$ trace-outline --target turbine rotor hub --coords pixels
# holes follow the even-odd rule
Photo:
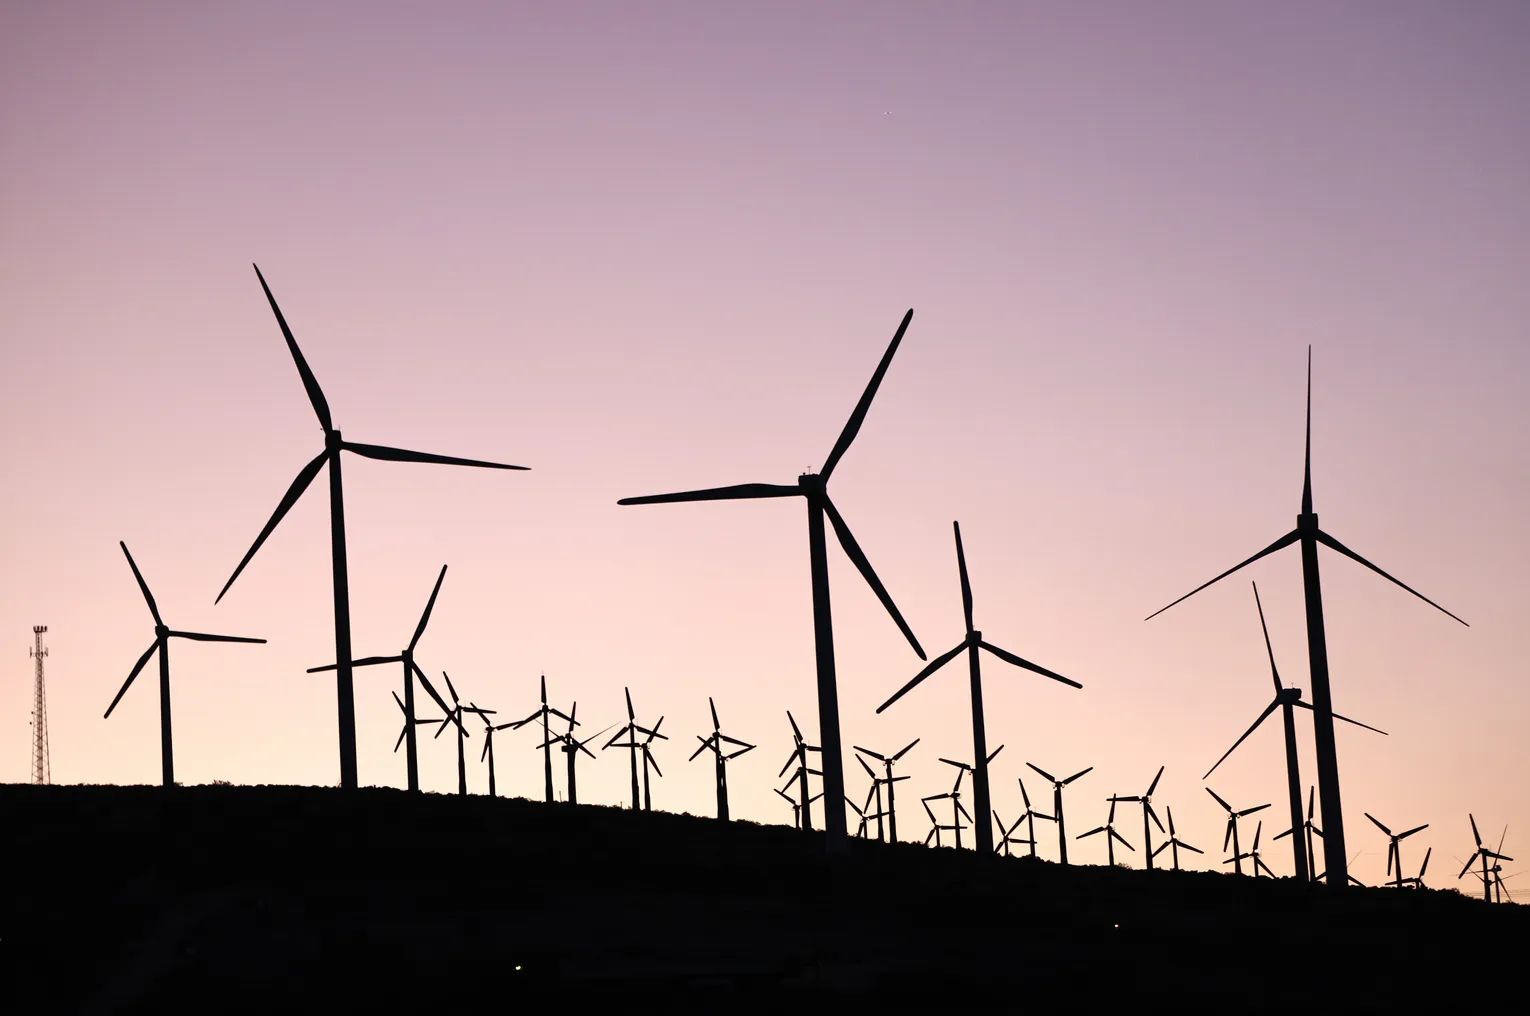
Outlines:
[[[163,624],[157,624],[155,627],[155,631],[157,639],[164,639],[169,633],[169,627]]]
[[[337,430],[331,430],[326,435],[325,443],[326,451],[333,453],[341,449],[343,442],[341,432]]]

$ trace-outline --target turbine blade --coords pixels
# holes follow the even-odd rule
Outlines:
[[[1106,827],[1100,826],[1080,834],[1075,838],[1080,839],[1106,831]]]
[[[985,762],[990,764],[994,758],[1001,752],[1004,746],[1002,744],[992,752],[987,755]]]
[[[301,470],[279,503],[276,509],[215,600],[215,604],[219,602],[260,547],[284,516],[301,496],[313,480],[327,459],[329,454],[327,450],[317,456]]]
[[[1162,823],[1158,818],[1150,802],[1144,802],[1145,808],[1148,815],[1161,833],[1166,831]]]
[[[1064,786],[1067,785],[1091,771],[1093,767],[1091,766],[1061,781]]]
[[[454,705],[460,705],[460,700],[447,673],[443,670],[443,677],[445,680],[452,698]]]
[[[888,760],[883,755],[865,748],[858,746],[853,746],[853,750],[884,762]]]
[[[970,633],[974,631],[973,606],[973,600],[959,526],[959,522],[953,521],[953,525],[959,568],[966,631]]]
[[[1428,823],[1417,827],[1412,828],[1402,833],[1398,834],[1397,838],[1400,840],[1416,833],[1428,827]]]
[[[860,755],[856,755],[855,757],[857,761],[870,778],[875,782],[878,778],[875,773]]]
[[[800,743],[803,739],[800,731],[790,711],[788,709],[787,714],[790,723],[792,727],[795,740]]]
[[[1387,736],[1387,732],[1366,724],[1341,715],[1336,713],[1332,714],[1333,719],[1343,721],[1372,731]],[[1315,708],[1307,702],[1300,700],[1294,703],[1296,706],[1307,709],[1310,711]]]
[[[407,721],[400,731],[394,747],[393,752],[396,753],[407,735],[408,729]]]
[[[124,553],[143,596],[150,610],[156,625],[163,625],[164,623],[158,610],[156,602],[128,549],[123,541],[119,541],[119,545]]]
[[[1316,537],[1318,541],[1368,568],[1454,619],[1464,626],[1469,626],[1465,621],[1386,572],[1351,550],[1322,530],[1317,530]]]
[[[1478,829],[1475,823],[1474,817],[1469,812],[1469,818],[1473,832],[1475,842],[1480,849],[1482,843]]]
[[[1205,790],[1230,814],[1235,810],[1223,799],[1208,787]]]
[[[827,481],[836,467],[838,462],[858,434],[870,405],[911,320],[913,312],[912,308],[906,313],[863,394],[825,462],[820,474],[823,480]]]
[[[529,467],[442,455],[368,444],[344,442],[344,449],[369,458],[388,461],[441,464],[524,471]]]
[[[291,331],[260,270],[256,264],[255,269],[268,302],[276,317],[316,415],[325,433],[329,433],[334,430],[329,408],[323,392],[299,348]]]
[[[1204,854],[1204,852],[1200,849],[1183,842],[1179,842],[1178,844],[1181,849],[1186,849],[1198,854]]]
[[[710,696],[708,697],[709,707],[714,724],[714,730],[720,730],[720,723],[713,699]]]
[[[826,495],[823,499],[823,506],[844,550],[882,603],[921,660],[926,659],[926,654],[879,579],[856,540],[831,500]]]
[[[1297,530],[1292,530],[1256,554],[1199,586],[1149,616],[1144,620],[1150,620],[1198,592],[1246,566],[1297,541],[1299,537]]]
[[[618,501],[618,505],[635,505],[680,502],[740,499],[773,498],[802,495],[801,487],[772,484],[752,483],[722,487],[646,496],[623,498]]]
[[[429,681],[424,671],[414,664],[410,663],[415,675],[420,681],[422,686],[445,715],[454,719],[454,711],[446,705],[444,700]],[[444,729],[444,723],[440,729]],[[458,722],[460,727],[460,719]]]
[[[1041,775],[1047,780],[1055,784],[1058,782],[1055,777],[1031,763],[1027,762],[1025,764],[1036,772]]]
[[[915,740],[896,753],[889,759],[887,761],[895,762],[910,750],[921,740],[917,737]]]
[[[737,751],[731,752],[724,756],[725,761],[735,759],[752,750],[756,746],[750,745]]]
[[[408,649],[412,652],[425,631],[447,570],[447,565],[443,564],[435,584],[409,644]]]
[[[710,738],[703,739],[698,736],[698,738],[701,742],[700,746],[686,761],[692,761],[704,751],[713,747],[712,742]]]
[[[1081,684],[1035,664],[985,641],[980,641],[979,645],[1002,660],[1008,663],[1050,678],[1076,688],[1083,688]]]
[[[133,681],[154,653],[159,647],[159,641],[157,638],[140,657],[131,670],[126,680],[104,714],[103,719],[108,718]]]
[[[1150,797],[1154,792],[1166,767],[1161,765],[1161,766],[1150,786],[1143,797]]]
[[[1262,810],[1271,806],[1270,802],[1252,808],[1246,809],[1237,813],[1238,817],[1242,817]]]
[[[1203,777],[1203,780],[1208,778],[1233,751],[1269,716],[1273,713],[1280,704],[1278,698],[1270,703],[1243,735],[1239,737],[1232,746]]]
[[[402,656],[393,656],[391,657],[370,657],[352,661],[352,668],[374,665],[402,662]],[[338,669],[335,663],[307,669],[306,673],[315,673],[331,671]]]
[[[1256,603],[1272,672],[1273,681],[1278,695],[1283,689],[1278,673],[1266,622],[1262,610],[1262,606],[1257,589],[1257,583],[1251,583],[1256,599]]]
[[[1391,836],[1391,830],[1381,823],[1367,812],[1363,812],[1363,814],[1387,835]]]
[[[953,659],[967,647],[965,641],[930,662],[914,677],[885,702],[874,711],[879,714],[924,680]]]
[[[239,637],[201,633],[170,631],[167,636],[207,642],[226,642],[264,644],[267,640],[260,638]]]

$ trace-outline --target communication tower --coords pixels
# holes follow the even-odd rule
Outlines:
[[[43,645],[42,636],[48,631],[45,625],[33,627],[35,646],[30,652],[35,661],[35,677],[32,748],[32,783],[44,786],[50,782],[49,755],[43,659],[49,654]]]

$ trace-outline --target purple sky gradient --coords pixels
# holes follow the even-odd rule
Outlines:
[[[1436,885],[1470,849],[1467,809],[1488,829],[1530,832],[1525,661],[1530,655],[1530,401],[1528,9],[1521,3],[509,5],[505,4],[13,5],[0,14],[0,302],[6,309],[0,624],[14,640],[0,699],[0,780],[27,779],[31,624],[50,625],[50,726],[57,783],[158,780],[157,696],[142,677],[109,722],[100,717],[153,630],[115,541],[127,540],[172,626],[268,637],[269,646],[173,646],[177,769],[183,781],[334,783],[337,775],[333,679],[302,673],[332,656],[325,492],[314,487],[216,609],[211,601],[321,436],[249,263],[261,264],[348,438],[530,465],[523,475],[347,460],[346,491],[357,652],[394,653],[406,640],[441,563],[451,566],[421,660],[508,718],[532,711],[538,673],[596,729],[619,718],[624,683],[648,718],[666,715],[659,808],[711,813],[710,766],[686,763],[713,693],[730,732],[763,745],[733,770],[734,814],[767,822],[791,817],[770,789],[790,746],[784,709],[816,726],[805,522],[797,501],[617,508],[618,497],[752,480],[783,482],[821,464],[905,309],[916,316],[860,436],[834,477],[836,501],[931,656],[958,640],[961,620],[950,521],[962,521],[982,629],[990,640],[1085,683],[1082,693],[995,666],[985,672],[997,809],[1016,815],[1021,765],[1096,770],[1070,790],[1070,819],[1092,823],[1109,792],[1136,793],[1166,764],[1158,797],[1217,868],[1218,812],[1197,779],[1260,711],[1270,688],[1248,579],[1259,580],[1282,673],[1307,688],[1298,554],[1289,550],[1152,621],[1142,617],[1289,530],[1299,505],[1305,346],[1314,345],[1314,492],[1325,529],[1471,622],[1467,630],[1334,554],[1322,558],[1336,709],[1392,732],[1338,734],[1355,873],[1380,881],[1386,841],[1360,815],[1431,828],[1408,842],[1410,867],[1433,845]],[[892,750],[920,735],[908,768],[921,795],[950,782],[935,756],[971,756],[964,674],[944,671],[879,718],[873,710],[919,663],[836,547],[830,561],[846,740]],[[357,674],[361,782],[402,785],[392,670]],[[1282,748],[1272,720],[1211,781],[1235,805],[1274,801],[1271,833],[1284,829]],[[533,734],[499,740],[500,788],[540,795]],[[581,770],[582,797],[617,804],[626,792],[625,758]],[[427,788],[454,788],[454,755],[445,737],[422,752]],[[1315,782],[1310,725],[1302,726],[1304,780]],[[925,834],[913,803],[904,835]]]

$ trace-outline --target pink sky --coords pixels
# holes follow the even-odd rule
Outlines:
[[[346,460],[354,641],[359,654],[401,649],[442,562],[451,567],[420,659],[508,719],[533,710],[538,674],[595,729],[621,718],[624,684],[647,719],[665,715],[657,807],[711,813],[711,766],[686,762],[714,694],[728,732],[762,745],[732,770],[734,815],[779,823],[791,813],[770,791],[790,747],[785,709],[816,730],[806,530],[798,501],[617,508],[618,497],[747,481],[789,482],[824,459],[905,309],[916,316],[857,442],[834,475],[835,500],[930,655],[958,641],[962,621],[949,523],[959,518],[987,639],[1084,683],[1082,692],[993,665],[984,672],[997,809],[1016,815],[1021,764],[1093,772],[1069,790],[1069,826],[1081,832],[1168,765],[1157,799],[1216,868],[1222,820],[1198,778],[1261,710],[1270,686],[1248,579],[1258,579],[1283,675],[1307,688],[1299,556],[1288,550],[1146,624],[1144,616],[1289,530],[1299,507],[1305,346],[1314,345],[1313,490],[1324,529],[1472,623],[1467,630],[1335,554],[1322,556],[1335,708],[1392,733],[1338,732],[1353,871],[1380,882],[1386,841],[1360,814],[1430,829],[1406,842],[1409,867],[1432,845],[1431,882],[1448,885],[1471,847],[1466,811],[1496,835],[1530,836],[1524,662],[1530,655],[1529,425],[1530,215],[1529,12],[1519,3],[1315,4],[563,4],[13,5],[0,14],[0,300],[6,309],[0,624],[12,647],[0,694],[0,780],[28,779],[31,625],[48,623],[51,757],[56,783],[157,782],[159,717],[152,673],[100,718],[153,629],[116,542],[128,541],[171,626],[269,638],[268,646],[173,646],[177,775],[184,781],[332,783],[338,778],[333,679],[302,672],[332,657],[326,494],[316,485],[216,608],[214,596],[322,436],[249,263],[261,264],[348,438],[532,466],[519,474]],[[892,751],[916,736],[901,832],[924,838],[916,797],[948,788],[944,757],[971,756],[965,675],[953,665],[880,717],[873,713],[920,665],[837,547],[830,554],[845,741]],[[356,677],[361,782],[402,786],[392,668]],[[1283,747],[1273,719],[1211,781],[1236,806],[1273,801],[1264,836],[1285,829]],[[528,729],[498,740],[500,790],[540,796],[540,763]],[[581,799],[621,802],[627,761],[613,753],[581,770]],[[444,736],[422,752],[426,788],[455,789],[455,754]],[[1098,837],[1069,850],[1075,860],[1103,860]],[[1317,779],[1304,719],[1304,782]]]

